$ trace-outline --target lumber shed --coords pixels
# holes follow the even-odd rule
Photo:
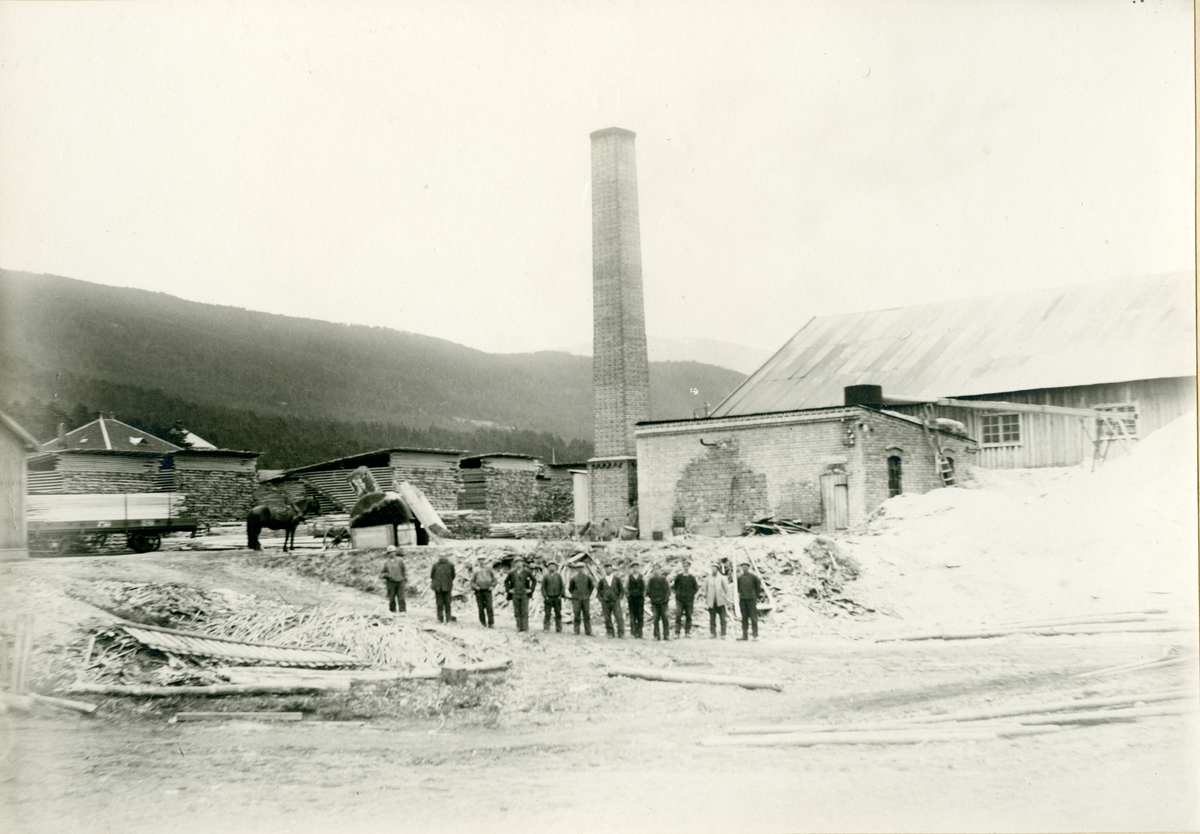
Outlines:
[[[7,414],[0,412],[0,504],[5,510],[0,516],[0,561],[28,558],[28,544],[26,514],[27,479],[26,456],[38,450],[39,444],[29,433]]]
[[[194,448],[180,446],[102,414],[98,419],[43,443],[27,460],[29,494],[42,495],[69,495],[142,493],[179,493],[186,496],[183,512],[203,523],[242,521],[255,501],[257,452],[220,449],[203,440]]]

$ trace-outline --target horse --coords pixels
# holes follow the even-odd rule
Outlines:
[[[253,550],[260,550],[259,533],[264,528],[285,531],[283,551],[295,550],[294,537],[297,528],[307,515],[319,513],[319,503],[315,498],[305,497],[296,502],[288,501],[288,507],[284,509],[275,509],[265,504],[254,507],[249,513],[247,519],[247,527],[248,547]]]

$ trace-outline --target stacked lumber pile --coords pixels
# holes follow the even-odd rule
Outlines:
[[[96,493],[84,494],[29,495],[27,501],[27,521],[46,523],[112,521],[177,518],[184,514],[186,495],[179,493],[158,493],[142,492],[138,493],[108,494]]]

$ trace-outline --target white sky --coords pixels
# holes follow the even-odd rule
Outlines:
[[[615,124],[636,131],[648,331],[667,337],[704,337],[774,350],[813,316],[1191,268],[1194,262],[1194,98],[1192,5],[1182,0],[787,2],[372,2],[0,3],[0,266],[166,292],[199,301],[426,333],[494,352],[553,349],[591,339],[590,131]]]

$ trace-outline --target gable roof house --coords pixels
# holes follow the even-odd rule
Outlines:
[[[1195,272],[1113,280],[1048,290],[941,302],[894,309],[812,318],[794,337],[711,412],[712,417],[740,416],[840,405],[846,386],[879,385],[884,396],[929,401],[947,398],[1102,410],[1119,414],[1120,427],[1109,421],[997,407],[994,411],[935,405],[935,415],[960,421],[980,445],[977,465],[988,468],[1071,466],[1122,453],[1127,446],[1196,407]],[[918,413],[920,406],[893,404],[895,412]]]
[[[40,445],[39,451],[28,459],[28,487],[31,494],[67,494],[179,492],[186,495],[186,513],[204,523],[244,520],[253,503],[257,479],[255,471],[258,453],[218,449],[204,442],[201,448],[184,448],[110,417],[102,417]]]

